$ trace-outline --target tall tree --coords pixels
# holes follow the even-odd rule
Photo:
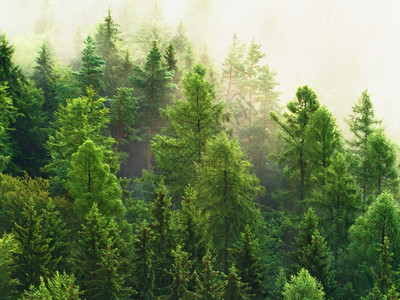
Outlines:
[[[354,136],[350,143],[350,144],[357,159],[358,164],[356,167],[356,176],[363,189],[363,200],[365,203],[368,193],[367,194],[368,177],[366,156],[367,144],[368,138],[380,122],[375,118],[375,114],[368,90],[364,90],[352,108],[352,113],[349,117],[348,123],[350,127],[350,129]]]
[[[152,48],[148,54],[145,66],[142,68],[135,65],[133,74],[131,78],[133,85],[137,88],[140,93],[139,102],[140,109],[138,115],[139,122],[138,126],[147,145],[147,169],[150,169],[151,165],[151,153],[150,148],[151,140],[156,132],[157,134],[160,121],[159,108],[165,107],[165,93],[171,86],[172,75],[162,63],[162,57],[156,41],[153,41]]]
[[[231,251],[234,260],[235,266],[237,266],[238,275],[241,277],[241,281],[246,284],[248,288],[248,292],[249,296],[253,299],[264,299],[265,295],[263,289],[264,271],[265,271],[261,262],[260,255],[260,251],[258,241],[255,237],[251,230],[250,226],[247,225],[244,231],[241,235],[240,244],[233,247]]]
[[[230,141],[225,133],[221,133],[213,139],[209,140],[203,153],[201,163],[197,165],[197,170],[198,180],[196,186],[199,204],[206,218],[208,233],[212,238],[212,240],[219,255],[219,259],[226,273],[228,273],[228,268],[229,254],[228,249],[235,243],[244,229],[245,225],[257,222],[259,211],[255,208],[254,199],[260,189],[258,177],[249,173],[250,163],[244,160],[239,144],[237,140]]]
[[[224,121],[226,118],[224,111],[224,105],[220,102],[214,102],[215,95],[213,87],[205,78],[206,69],[200,65],[196,65],[193,70],[187,74],[183,81],[183,94],[186,100],[178,100],[174,106],[169,106],[163,111],[170,122],[174,133],[172,137],[168,137],[164,135],[157,135],[154,142],[152,144],[152,148],[156,163],[156,168],[165,174],[165,182],[171,188],[178,199],[183,195],[184,190],[188,183],[194,182],[195,177],[194,164],[201,162],[201,155],[205,147],[207,140],[222,130]]]
[[[238,276],[237,271],[235,267],[235,265],[232,265],[229,270],[227,277],[225,289],[224,299],[229,300],[249,300],[250,298],[248,295],[248,290],[247,285],[242,282],[240,277]]]
[[[105,64],[104,73],[104,85],[105,95],[110,98],[117,94],[118,82],[118,75],[115,71],[115,69],[121,62],[121,58],[119,54],[118,43],[120,41],[119,34],[120,34],[119,27],[115,22],[111,15],[111,10],[109,6],[107,13],[107,15],[104,19],[104,22],[98,25],[97,30],[95,37],[98,52],[101,56]]]
[[[283,115],[283,120],[274,112],[270,113],[271,117],[276,121],[281,129],[281,135],[284,140],[284,147],[281,156],[281,160],[285,162],[286,166],[286,175],[293,185],[295,185],[298,190],[298,196],[300,200],[304,200],[308,193],[308,183],[309,173],[308,166],[309,162],[307,158],[306,143],[306,130],[309,124],[309,121],[312,115],[319,107],[319,103],[316,95],[312,89],[307,86],[299,87],[296,93],[296,99],[287,103],[287,110]]]
[[[194,297],[193,293],[189,289],[189,283],[194,275],[191,272],[192,267],[191,266],[191,261],[187,252],[183,251],[181,245],[177,245],[176,251],[173,250],[172,252],[174,259],[171,270],[172,278],[171,294],[169,299],[173,300],[178,299],[183,300],[187,299],[191,299]]]
[[[40,283],[40,278],[41,276],[45,277],[49,275],[49,268],[52,262],[51,259],[51,251],[53,250],[49,245],[51,238],[44,238],[44,231],[42,225],[42,218],[37,213],[34,200],[32,198],[27,202],[22,214],[24,219],[22,224],[16,224],[15,227],[16,240],[18,241],[19,246],[17,250],[14,254],[15,270],[13,277],[18,280],[19,284],[17,287],[20,291],[27,290],[32,285],[38,286]]]
[[[121,200],[122,192],[116,176],[112,173],[108,164],[104,162],[104,155],[102,149],[94,144],[92,140],[86,140],[78,149],[76,153],[71,156],[71,166],[68,175],[68,191],[75,201],[74,206],[77,216],[84,216],[90,209],[95,202],[99,210],[102,214],[108,217],[121,217],[126,212]]]
[[[77,77],[82,86],[84,94],[86,92],[88,87],[94,90],[98,93],[102,93],[104,89],[104,84],[103,80],[104,74],[104,62],[100,56],[96,55],[96,47],[95,42],[91,36],[88,36],[84,42],[85,47],[82,51],[82,65],[78,74],[77,73]]]
[[[35,61],[36,61],[36,65],[34,67],[34,71],[32,75],[32,79],[37,87],[43,91],[44,101],[43,105],[43,109],[46,113],[48,120],[50,121],[54,120],[54,112],[58,109],[58,104],[56,97],[56,82],[57,78],[53,68],[54,64],[50,50],[47,44],[43,43],[39,51],[38,56]]]
[[[286,283],[283,291],[284,299],[287,300],[308,299],[313,300],[325,300],[325,293],[321,284],[312,276],[310,274],[306,269],[301,269],[297,275],[292,275],[289,282]]]

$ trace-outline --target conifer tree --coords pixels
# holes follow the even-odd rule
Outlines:
[[[101,56],[104,63],[104,85],[105,95],[110,98],[115,96],[117,94],[118,82],[118,78],[115,69],[121,62],[121,60],[118,49],[117,44],[120,40],[119,36],[120,32],[118,28],[119,26],[114,20],[111,15],[111,10],[109,6],[107,13],[107,15],[104,19],[104,22],[99,24],[97,30],[95,38],[97,46],[97,51]]]
[[[43,105],[43,109],[46,113],[48,120],[50,121],[54,120],[54,112],[58,109],[58,104],[56,100],[56,82],[57,78],[53,68],[54,64],[50,50],[47,44],[43,43],[39,51],[38,56],[35,61],[36,61],[36,65],[34,67],[34,71],[32,75],[32,79],[37,87],[43,91],[44,101]]]
[[[134,271],[133,275],[135,284],[135,289],[137,292],[137,299],[142,300],[149,300],[154,299],[154,289],[155,271],[153,265],[154,257],[154,253],[152,247],[154,237],[150,231],[146,220],[144,220],[141,227],[136,230],[135,237],[133,245],[134,259]]]
[[[132,87],[132,83],[129,78],[130,78],[133,72],[134,66],[133,62],[131,60],[130,54],[128,50],[125,50],[125,55],[121,62],[116,67],[116,71],[115,69],[118,84],[116,85],[119,87]]]
[[[237,273],[237,268],[236,270],[234,263],[230,268],[227,276],[224,296],[223,299],[230,300],[249,300],[250,298],[248,295],[248,290],[247,285],[243,283]]]
[[[358,180],[361,185],[363,192],[363,201],[365,202],[368,194],[367,189],[368,181],[367,162],[365,153],[367,149],[367,142],[370,135],[375,129],[380,122],[376,119],[374,109],[368,91],[364,90],[352,108],[352,113],[349,118],[348,122],[350,129],[354,136],[353,140],[350,141],[350,145],[358,162],[356,174]]]
[[[19,286],[16,287],[21,291],[26,290],[32,285],[37,286],[40,284],[40,276],[46,277],[51,273],[49,269],[52,263],[51,256],[52,249],[49,245],[52,239],[44,237],[44,231],[42,225],[42,217],[36,212],[34,199],[30,198],[22,212],[24,219],[22,224],[15,224],[15,237],[18,242],[19,246],[14,254],[15,269],[14,272],[13,277],[19,281]]]
[[[300,299],[319,300],[325,300],[325,293],[321,284],[312,276],[310,274],[307,270],[303,268],[299,271],[297,275],[292,275],[289,282],[285,284],[285,287],[283,293],[285,300],[296,300]]]
[[[281,159],[286,165],[286,175],[292,184],[294,184],[298,190],[298,196],[300,200],[304,200],[308,193],[309,169],[309,162],[307,158],[306,139],[305,133],[312,115],[319,107],[319,103],[316,95],[313,90],[306,86],[302,87],[299,87],[296,93],[296,99],[287,103],[287,110],[283,115],[283,120],[274,112],[270,113],[271,117],[276,121],[281,129],[281,135],[284,141],[284,147],[281,155]]]
[[[193,276],[191,272],[192,268],[192,263],[187,252],[183,251],[181,245],[178,244],[176,250],[172,252],[174,259],[171,269],[172,280],[171,293],[169,299],[173,300],[178,299],[184,300],[187,299],[193,299],[194,295],[189,289],[189,284]]]
[[[216,300],[221,299],[224,293],[224,288],[225,282],[220,278],[221,276],[219,272],[214,269],[214,260],[209,252],[207,252],[203,259],[203,269],[196,280],[196,299],[205,300]]]
[[[17,285],[17,280],[13,279],[12,276],[14,272],[15,265],[13,253],[19,253],[19,248],[18,250],[19,245],[15,238],[15,235],[10,233],[3,233],[0,239],[0,294],[4,300],[11,300],[15,298],[15,289]]]
[[[133,89],[124,87],[122,87],[117,89],[118,95],[113,98],[111,103],[110,112],[111,114],[110,119],[110,123],[116,127],[116,132],[115,136],[116,144],[116,153],[118,154],[119,150],[119,146],[133,139],[135,135],[135,131],[133,127],[135,123],[135,117],[138,107],[137,98],[133,98]]]
[[[205,147],[207,140],[218,133],[223,129],[223,123],[226,118],[224,111],[224,105],[220,102],[214,103],[215,94],[212,85],[205,79],[206,69],[200,65],[196,65],[193,70],[187,74],[183,81],[183,94],[186,100],[178,100],[174,106],[167,107],[164,112],[171,124],[174,133],[172,137],[168,137],[164,135],[157,135],[152,144],[152,149],[156,163],[156,168],[165,174],[165,183],[174,193],[178,199],[183,195],[184,188],[195,179],[194,164],[201,162],[201,154]]]
[[[259,212],[255,207],[254,201],[257,194],[260,189],[258,178],[249,172],[250,164],[244,160],[237,140],[229,141],[228,137],[225,133],[221,133],[213,139],[209,140],[203,153],[201,163],[197,165],[197,170],[198,180],[195,189],[198,196],[199,205],[203,212],[206,218],[207,230],[219,255],[219,260],[223,267],[226,273],[228,273],[229,248],[235,243],[246,225],[254,223],[258,220]]]
[[[280,270],[276,278],[276,280],[273,292],[272,292],[274,299],[279,300],[283,300],[283,293],[287,280],[284,269],[282,268],[280,268]]]
[[[388,237],[385,237],[382,245],[381,246],[379,260],[379,272],[377,273],[372,270],[373,275],[375,280],[375,284],[379,289],[379,290],[383,295],[387,294],[393,283],[393,276],[394,272],[392,270],[392,265],[391,265],[393,253],[390,252],[390,248],[389,241]]]
[[[255,237],[251,230],[250,226],[247,225],[244,231],[241,235],[240,244],[235,246],[231,249],[231,253],[234,260],[235,265],[237,268],[238,275],[243,283],[248,287],[248,292],[249,296],[253,299],[264,299],[263,289],[264,271],[265,271],[260,259],[260,251],[258,241]]]
[[[151,140],[159,130],[157,126],[160,124],[159,108],[165,107],[165,93],[169,90],[173,74],[169,72],[162,62],[162,57],[156,41],[153,41],[152,48],[148,54],[145,66],[142,68],[135,65],[133,74],[131,78],[134,87],[136,87],[140,94],[139,101],[140,110],[138,114],[139,126],[138,126],[147,145],[147,168],[149,171],[151,164],[151,159],[150,144]]]
[[[104,84],[103,80],[104,72],[104,62],[100,56],[96,55],[96,48],[95,43],[92,37],[88,36],[86,40],[84,41],[85,47],[82,51],[82,65],[78,74],[77,73],[77,77],[82,86],[83,92],[86,93],[88,88],[92,89],[98,93],[102,93],[104,89]]]
[[[104,155],[102,149],[94,144],[92,140],[86,140],[78,149],[76,153],[71,156],[71,166],[68,175],[68,190],[71,196],[75,199],[74,205],[75,211],[78,216],[82,216],[88,212],[95,202],[99,210],[102,214],[108,217],[120,217],[126,212],[121,200],[122,192],[116,176],[112,173],[108,164],[104,162]]]

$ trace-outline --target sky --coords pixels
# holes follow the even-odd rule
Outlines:
[[[382,119],[388,135],[400,144],[400,119],[398,106],[400,102],[400,19],[398,15],[400,8],[400,1],[394,0],[232,0],[159,0],[165,19],[174,27],[179,21],[183,21],[189,35],[200,44],[206,42],[210,54],[215,60],[216,64],[220,65],[226,55],[234,33],[244,42],[248,44],[254,38],[257,43],[261,44],[266,56],[262,61],[277,71],[278,88],[282,105],[293,98],[297,88],[306,84],[315,90],[321,103],[326,104],[336,117],[342,129],[346,132],[345,120],[351,111],[351,107],[364,89],[368,89],[375,108],[377,117]],[[59,55],[67,55],[78,26],[89,32],[104,16],[109,5],[114,13],[116,21],[130,8],[138,18],[144,17],[140,0],[48,0],[51,5],[59,36],[57,43]],[[40,13],[40,8],[44,0],[0,0],[0,30],[18,46],[32,52],[32,62],[36,54],[37,45],[29,46],[27,36],[32,33],[34,23]],[[194,1],[205,3],[205,14],[193,14]],[[28,59],[26,55],[15,55],[19,60]]]

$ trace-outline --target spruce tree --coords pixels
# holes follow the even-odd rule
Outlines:
[[[259,216],[259,212],[255,207],[254,201],[257,194],[261,189],[258,178],[254,174],[250,174],[249,170],[251,166],[249,162],[245,161],[237,140],[230,141],[225,133],[221,133],[213,139],[209,140],[202,155],[201,163],[197,165],[197,170],[198,180],[195,189],[198,196],[199,205],[203,212],[206,218],[207,231],[219,256],[219,261],[223,267],[224,272],[228,274],[229,248],[236,243],[240,235],[246,225],[257,222]]]
[[[95,43],[92,37],[88,36],[86,40],[84,41],[85,47],[82,51],[82,65],[78,74],[77,73],[77,77],[82,87],[83,93],[86,93],[88,87],[99,93],[102,93],[104,89],[104,84],[103,80],[104,72],[104,62],[100,56],[96,55],[96,48]]]
[[[221,299],[224,293],[224,288],[225,282],[221,278],[220,272],[214,270],[214,260],[209,252],[207,252],[203,259],[203,269],[196,280],[196,296],[195,294],[196,299],[205,300],[216,300]]]
[[[299,271],[297,275],[292,275],[289,282],[285,284],[285,289],[284,287],[283,295],[285,300],[296,300],[300,299],[319,300],[325,300],[325,293],[322,286],[319,281],[314,278],[307,270],[303,268]]]
[[[154,253],[152,249],[154,237],[149,229],[148,224],[146,220],[144,220],[140,228],[136,229],[135,238],[133,244],[134,264],[133,268],[134,272],[133,274],[135,285],[134,287],[137,292],[137,299],[142,300],[150,300],[154,299],[154,289],[155,271],[153,266],[154,258]]]
[[[162,57],[156,41],[153,41],[151,49],[147,56],[146,65],[142,68],[135,65],[133,74],[131,78],[133,84],[139,92],[139,103],[140,109],[138,113],[138,127],[141,134],[147,145],[147,168],[149,171],[151,164],[151,157],[150,144],[153,137],[159,130],[160,121],[159,108],[165,107],[167,103],[165,103],[166,95],[171,86],[172,75],[163,64],[162,61]]]
[[[248,294],[253,299],[264,299],[263,283],[265,270],[261,263],[259,246],[258,242],[251,230],[250,226],[247,225],[244,231],[241,235],[240,244],[235,245],[231,250],[232,257],[237,268],[238,275],[243,283],[248,287]]]
[[[182,250],[182,246],[178,244],[175,251],[173,249],[172,253],[174,260],[170,272],[172,276],[171,294],[168,298],[172,300],[178,299],[182,300],[189,299],[193,299],[194,296],[192,291],[189,290],[189,284],[193,276],[193,273],[191,273],[192,267],[192,263],[190,259],[188,253]]]
[[[19,245],[13,255],[14,256],[15,268],[13,278],[17,279],[19,283],[17,287],[20,291],[27,290],[31,285],[38,286],[40,283],[40,277],[47,277],[50,273],[50,267],[52,263],[51,251],[54,249],[50,247],[51,238],[45,238],[42,223],[42,217],[36,212],[34,199],[30,198],[22,212],[23,218],[23,223],[19,224],[15,224],[15,238]]]
[[[32,75],[32,79],[37,87],[43,91],[44,101],[43,105],[43,109],[46,113],[47,117],[49,121],[54,121],[54,112],[58,109],[58,104],[56,98],[56,82],[57,78],[53,68],[54,64],[50,50],[47,44],[43,43],[39,51],[38,56],[35,61],[36,61],[36,65],[34,67],[34,71]]]
[[[228,300],[249,300],[250,298],[248,294],[248,290],[247,285],[243,283],[237,273],[237,268],[236,270],[234,263],[230,268],[227,276],[224,296],[223,299]]]
[[[378,273],[372,270],[373,275],[375,280],[375,284],[379,289],[382,294],[387,294],[393,283],[393,277],[394,273],[392,270],[392,258],[393,254],[390,250],[389,240],[386,236],[382,245],[381,246],[379,260],[379,269]]]

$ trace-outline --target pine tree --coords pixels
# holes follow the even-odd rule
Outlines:
[[[154,299],[154,289],[155,271],[153,265],[154,257],[154,253],[152,247],[154,237],[150,231],[146,220],[144,220],[141,227],[136,230],[135,238],[133,243],[134,261],[134,274],[133,274],[135,285],[135,289],[138,293],[136,297],[140,300],[150,300]]]
[[[245,225],[257,222],[259,211],[255,208],[254,201],[257,194],[260,189],[258,178],[249,172],[250,164],[244,160],[237,140],[229,141],[228,137],[225,133],[221,133],[213,139],[209,140],[203,153],[201,163],[197,165],[197,170],[198,180],[195,189],[198,196],[199,205],[203,212],[206,218],[207,230],[219,255],[219,260],[227,274],[228,271],[229,249],[235,243],[244,229]]]
[[[225,291],[223,299],[228,300],[249,300],[250,298],[248,295],[248,290],[247,285],[243,283],[237,273],[237,268],[236,270],[235,265],[232,265],[227,276],[227,282],[225,287]]]
[[[104,72],[104,62],[100,56],[96,55],[96,48],[95,43],[92,37],[88,36],[84,42],[86,47],[82,51],[82,65],[80,71],[77,75],[77,77],[82,86],[84,94],[87,90],[87,88],[91,88],[98,93],[102,93],[104,89],[104,84],[103,80]]]
[[[375,129],[380,122],[376,119],[370,96],[367,90],[364,90],[352,108],[352,113],[349,118],[348,122],[350,129],[354,136],[353,140],[350,141],[350,145],[358,161],[358,165],[356,167],[356,175],[360,184],[361,184],[363,191],[363,201],[365,202],[368,195],[367,189],[368,181],[367,162],[365,153],[367,149],[367,142],[370,135]]]
[[[260,251],[258,241],[255,237],[251,230],[250,226],[247,225],[244,231],[241,235],[240,245],[236,245],[231,249],[231,253],[234,260],[235,265],[237,268],[238,276],[240,276],[241,280],[248,288],[248,292],[249,296],[253,299],[264,299],[263,289],[264,271],[265,271],[260,258]]]
[[[58,107],[58,103],[56,100],[56,82],[57,78],[53,68],[54,63],[52,57],[50,50],[47,44],[43,43],[39,51],[38,56],[35,61],[36,61],[36,65],[34,67],[34,71],[32,75],[32,79],[37,87],[43,91],[44,101],[43,105],[43,109],[46,113],[47,117],[49,121],[54,121],[54,113]]]
[[[214,103],[215,94],[212,85],[205,79],[206,69],[200,65],[196,65],[193,71],[188,73],[183,81],[183,93],[186,100],[178,100],[174,106],[169,106],[163,111],[170,122],[174,133],[172,137],[168,137],[164,135],[157,135],[152,144],[152,149],[156,163],[156,168],[165,174],[165,182],[170,189],[174,192],[174,196],[179,199],[183,195],[184,189],[188,183],[193,183],[195,179],[194,164],[201,162],[201,154],[205,147],[207,140],[218,133],[223,129],[223,123],[226,119],[224,112],[224,105],[220,102]]]
[[[22,212],[24,219],[22,224],[15,224],[15,238],[19,245],[18,249],[14,253],[15,271],[12,277],[19,281],[19,286],[16,287],[21,291],[28,289],[32,285],[38,286],[40,283],[40,278],[41,276],[45,277],[49,275],[49,269],[52,263],[51,258],[52,249],[49,245],[52,239],[43,237],[44,231],[42,225],[42,217],[36,212],[34,199],[30,198]]]
[[[221,280],[219,272],[214,270],[214,260],[209,252],[203,257],[203,269],[199,276],[196,280],[196,296],[195,294],[196,299],[205,300],[217,300],[221,299],[224,293],[224,288],[225,282]]]
[[[71,156],[71,166],[68,175],[68,190],[71,196],[75,199],[74,205],[75,211],[78,216],[82,216],[88,212],[95,202],[99,210],[102,214],[108,217],[121,217],[126,212],[121,200],[122,192],[116,176],[112,173],[108,164],[104,162],[104,155],[102,149],[94,144],[92,140],[86,140],[78,149],[76,153]]]
[[[105,95],[110,98],[113,97],[117,94],[118,80],[117,74],[114,69],[121,63],[121,60],[118,49],[117,44],[120,40],[119,36],[120,32],[119,29],[119,25],[115,23],[111,15],[111,10],[112,9],[108,8],[107,15],[104,19],[104,22],[98,25],[98,26],[95,38],[97,46],[97,51],[101,56],[103,60],[105,65],[104,72],[104,80]]]
[[[312,115],[319,107],[319,103],[316,95],[313,90],[306,86],[302,87],[299,87],[296,93],[296,99],[287,103],[287,110],[283,116],[283,120],[274,112],[270,113],[271,117],[276,121],[281,129],[281,135],[284,141],[284,147],[281,156],[281,161],[285,162],[286,166],[286,175],[292,184],[294,184],[298,190],[298,196],[300,200],[304,200],[308,193],[308,188],[309,173],[308,166],[309,162],[307,158],[306,143],[306,138],[305,134],[310,119]]]
[[[140,110],[138,114],[139,123],[138,126],[147,145],[147,168],[149,171],[151,164],[150,142],[156,132],[157,134],[160,121],[159,108],[165,107],[165,94],[169,89],[173,74],[167,70],[167,69],[162,63],[162,57],[156,41],[153,41],[152,48],[148,54],[145,66],[141,68],[135,65],[133,75],[131,78],[133,84],[140,93],[139,102]]]
[[[111,114],[110,123],[116,127],[116,133],[115,137],[116,143],[116,153],[118,154],[119,150],[119,146],[127,142],[132,140],[135,136],[135,131],[133,127],[135,123],[135,117],[138,107],[137,98],[133,98],[133,89],[124,87],[116,89],[118,90],[118,95],[112,99],[110,110]]]

